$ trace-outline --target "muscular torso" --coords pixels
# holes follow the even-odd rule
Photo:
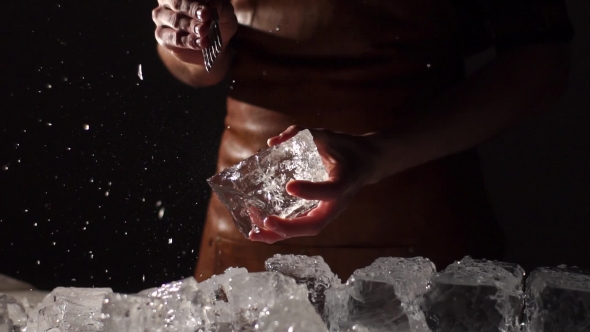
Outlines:
[[[241,27],[234,41],[236,53],[231,74],[232,85],[228,97],[226,124],[219,153],[218,171],[232,165],[264,148],[266,140],[293,124],[357,134],[387,129],[415,102],[430,98],[462,77],[462,61],[458,51],[453,7],[444,0],[348,0],[233,0]],[[478,233],[495,231],[480,179],[477,159],[473,153],[467,152],[415,168],[362,190],[350,207],[318,236],[285,240],[277,245],[250,243],[237,231],[228,212],[215,195],[211,199],[196,277],[202,279],[233,265],[245,266],[252,270],[261,270],[263,261],[274,253],[322,254],[335,271],[345,278],[353,270],[368,264],[377,257],[389,255],[404,256],[424,255],[443,265],[468,253],[469,239]],[[339,259],[343,255],[350,255],[350,261]]]

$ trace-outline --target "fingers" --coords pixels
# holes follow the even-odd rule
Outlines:
[[[158,43],[170,49],[180,48],[185,49],[200,50],[208,46],[209,19],[211,15],[209,10],[197,2],[165,0],[160,0],[161,5],[152,11],[152,18],[157,27],[156,29],[155,36]]]
[[[286,185],[286,189],[289,194],[307,200],[315,200],[328,201],[336,198],[342,195],[345,189],[345,185],[337,179],[329,179],[329,180],[322,182],[301,181],[297,180],[291,181]]]
[[[193,18],[198,18],[198,12],[206,7],[203,2],[191,0],[158,0],[159,6],[170,9],[175,12],[180,12]]]
[[[315,236],[333,219],[337,216],[339,212],[337,208],[336,202],[324,202],[319,203],[318,207],[311,211],[305,216],[292,219],[286,219],[275,216],[270,216],[265,219],[264,222],[265,231],[264,236],[269,236],[268,231],[283,239],[292,237],[311,236]]]
[[[307,129],[307,128],[300,126],[294,125],[287,128],[287,129],[277,136],[267,139],[267,143],[269,147],[280,144],[288,140],[293,137],[298,133],[303,130]]]
[[[257,232],[251,231],[249,235],[249,239],[252,241],[263,242],[270,244],[280,241],[285,239],[286,238],[272,231],[263,229],[261,229]]]
[[[203,48],[203,41],[194,34],[190,34],[186,32],[172,29],[167,27],[158,27],[155,32],[155,36],[158,43],[170,49],[178,48],[183,49],[188,49],[199,50]]]

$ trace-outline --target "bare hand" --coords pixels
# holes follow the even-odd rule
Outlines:
[[[221,36],[223,41],[222,52],[226,48],[228,43],[236,32],[238,25],[233,6],[229,0],[158,0],[159,6],[152,11],[152,17],[156,27],[155,36],[158,43],[172,52],[172,54],[182,62],[199,65],[203,65],[202,49],[210,46],[211,42],[208,37],[208,33],[211,22],[211,8],[216,8],[218,13]]]
[[[347,207],[361,187],[373,182],[375,168],[376,152],[363,136],[355,136],[338,133],[326,130],[310,129],[323,161],[329,174],[328,180],[323,182],[314,182],[294,180],[287,184],[286,189],[289,194],[308,200],[320,200],[319,205],[314,209],[304,216],[291,219],[286,219],[271,215],[264,220],[252,220],[258,226],[259,232],[250,232],[250,240],[271,243],[294,237],[309,236],[315,236]],[[297,126],[291,126],[280,135],[267,140],[269,146],[277,145],[289,139],[305,128]]]

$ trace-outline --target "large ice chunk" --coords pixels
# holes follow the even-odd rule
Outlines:
[[[167,311],[168,311],[164,300],[160,299],[134,295],[110,294],[105,297],[102,309],[102,316],[104,324],[104,332],[123,332],[127,331],[160,332],[165,331],[167,320],[171,319]]]
[[[461,260],[450,265],[442,272],[433,278],[430,291],[426,294],[423,306],[429,327],[435,332],[456,331],[478,331],[482,332],[503,331],[519,331],[519,318],[523,305],[523,299],[522,284],[524,276],[524,270],[518,265],[501,262],[484,260],[476,260],[466,257]]]
[[[262,220],[271,214],[286,218],[290,218],[298,216],[309,211],[317,206],[318,202],[301,199],[288,194],[285,189],[285,185],[291,180],[323,181],[327,180],[328,176],[311,134],[308,130],[304,130],[284,143],[262,150],[256,154],[210,178],[207,181],[219,198],[229,210],[237,227],[246,238],[253,227],[252,219]]]
[[[355,271],[344,286],[328,289],[326,297],[326,311],[331,331],[361,331],[365,330],[377,332],[396,331],[428,331],[423,313],[420,308],[422,296],[428,289],[430,280],[436,272],[434,264],[427,259],[421,257],[411,258],[385,258],[379,258],[368,267]]]
[[[326,264],[321,256],[289,255],[284,255],[276,254],[265,262],[266,271],[277,272],[295,279],[296,283],[306,285],[309,293],[309,299],[316,310],[322,317],[324,315],[325,293],[332,285],[340,286],[340,279],[331,271],[330,267]]]
[[[13,298],[4,294],[0,294],[0,332],[13,332],[26,331],[27,321],[27,316],[24,307]]]
[[[192,276],[185,279],[165,284],[158,288],[141,292],[137,295],[144,295],[150,298],[158,299],[162,301],[166,308],[166,315],[165,328],[169,330],[178,332],[183,331],[192,332],[196,330],[204,324],[202,309],[198,304],[199,289],[196,281]]]
[[[526,332],[532,332],[567,332],[590,331],[590,274],[575,268],[569,268],[563,266],[555,268],[537,268],[532,272],[527,280],[526,303]]]
[[[231,288],[230,284],[233,278],[239,275],[248,273],[248,270],[244,268],[227,268],[223,274],[215,275],[199,284],[197,298],[198,303],[205,305],[214,305],[217,303],[221,302],[228,303],[228,294]]]
[[[296,284],[294,279],[275,272],[260,272],[256,273],[240,274],[233,277],[230,283],[231,288],[228,293],[229,302],[232,308],[231,312],[235,313],[234,325],[237,330],[252,330],[260,318],[266,316],[271,308],[278,308],[285,307],[288,300],[291,306],[297,301],[297,306],[307,306],[314,313],[314,309],[308,299],[308,292],[305,286]]]
[[[282,302],[280,306],[275,306],[268,309],[261,317],[254,326],[254,331],[275,332],[327,332],[327,327],[312,306],[300,300],[292,299],[287,299]]]
[[[100,319],[101,315],[100,310],[105,296],[112,293],[111,288],[68,288],[58,287],[48,294],[45,298],[39,305],[38,316],[36,320],[34,316],[29,320],[32,325],[30,330],[47,331],[51,329],[57,329],[62,332],[83,332],[102,331],[103,324]],[[37,324],[36,329],[34,325],[35,320]]]

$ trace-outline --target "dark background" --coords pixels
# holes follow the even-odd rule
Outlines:
[[[0,105],[0,272],[29,282],[40,288],[49,289],[58,286],[109,286],[120,292],[132,292],[191,275],[196,259],[209,191],[204,179],[213,174],[219,137],[223,128],[224,86],[201,90],[192,89],[179,83],[166,72],[156,55],[151,12],[157,1],[92,2],[88,1],[22,1],[4,6],[5,29],[2,38]],[[482,146],[480,150],[490,198],[508,237],[508,259],[529,267],[537,265],[580,264],[589,257],[590,221],[590,64],[590,1],[573,0],[568,2],[576,32],[573,73],[568,91],[558,106],[549,114],[513,129]],[[474,66],[487,60],[484,54],[470,61]],[[138,79],[137,70],[141,63],[145,80]],[[162,219],[157,215],[162,207],[165,211]]]

